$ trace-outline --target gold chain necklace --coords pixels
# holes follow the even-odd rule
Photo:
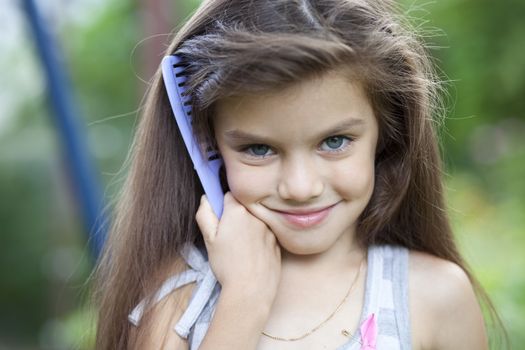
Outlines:
[[[300,336],[288,338],[280,337],[271,335],[263,331],[262,334],[263,335],[270,338],[274,340],[283,341],[296,341],[304,338],[310,335],[316,331],[320,328],[334,316],[339,310],[345,302],[353,289],[360,275],[362,269],[364,257],[359,266],[358,272],[357,272],[351,285],[343,299],[339,304],[335,310],[323,321],[318,325],[304,334]]]

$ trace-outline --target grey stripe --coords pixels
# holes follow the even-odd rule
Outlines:
[[[394,346],[392,342],[399,343],[400,349],[395,344],[395,350],[411,350],[411,343],[408,301],[408,250],[404,248],[388,246],[369,246],[367,275],[363,309],[360,323],[373,312],[378,312],[378,342],[383,343],[388,340],[388,347]],[[217,283],[204,308],[191,328],[189,339],[190,349],[198,349],[207,331],[213,315],[220,292],[220,287]],[[394,310],[380,303],[385,299],[379,297],[388,290],[383,287],[385,281],[391,281],[392,287]],[[358,341],[360,335],[358,330],[354,337],[338,349],[357,350],[360,345]],[[379,305],[372,305],[379,300]],[[380,350],[394,350],[389,348]]]
[[[377,276],[373,276],[374,267],[377,262],[375,258],[374,259],[374,254],[377,254],[377,249],[374,245],[368,249],[367,268],[367,277],[365,287],[365,291],[364,302],[361,316],[359,324],[361,324],[370,313],[370,300],[372,296],[371,291],[378,286],[377,281]]]
[[[389,255],[385,255],[383,258],[383,279],[389,280],[393,280],[393,256]]]
[[[398,336],[396,326],[396,322],[395,311],[392,309],[380,308],[380,316],[378,324],[379,334],[382,335],[389,336],[393,337],[397,339]]]
[[[399,338],[401,346],[401,350],[410,350],[412,347],[411,343],[410,324],[408,301],[408,251],[406,248],[396,247],[395,250],[393,266],[393,276],[395,276],[392,282],[394,303],[397,329],[399,334]]]

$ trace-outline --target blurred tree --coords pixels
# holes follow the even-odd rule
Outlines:
[[[71,348],[72,344],[67,342],[65,318],[74,311],[82,297],[82,288],[91,268],[78,219],[74,200],[51,124],[43,88],[36,89],[37,98],[29,99],[16,111],[8,132],[4,132],[0,140],[0,222],[2,226],[0,264],[2,279],[0,293],[0,348],[33,348],[37,346],[56,349]],[[114,1],[98,18],[86,23],[65,21],[52,28],[59,29],[66,53],[66,65],[73,71],[74,86],[89,122],[136,110],[137,103],[137,81],[127,59],[137,40],[135,6],[127,1]],[[125,157],[134,118],[110,118],[102,123],[88,127],[93,154],[107,174],[108,167],[119,167]],[[26,79],[28,92],[33,91],[35,86],[43,86],[40,76],[36,74],[32,79]],[[13,55],[10,65],[27,71],[29,67],[17,66],[16,62],[21,57]],[[39,63],[33,59],[26,62],[37,67]],[[25,42],[32,44],[31,37]],[[27,55],[35,54],[28,50]]]
[[[474,131],[481,126],[498,124],[501,120],[518,119],[517,125],[521,125],[525,120],[525,101],[522,97],[525,93],[525,45],[520,45],[525,35],[525,23],[522,19],[525,14],[525,2],[518,0],[511,0],[496,2],[488,0],[472,1],[440,0],[428,4],[427,9],[432,19],[428,25],[442,29],[445,35],[429,38],[433,45],[440,46],[445,49],[433,51],[438,63],[451,81],[447,86],[451,97],[451,112],[446,123],[450,134],[444,138],[447,151],[451,154],[447,158],[462,167],[475,167],[477,162],[468,146],[471,142]]]
[[[525,45],[521,44],[525,35],[525,1],[511,0],[496,2],[488,0],[473,1],[439,0],[420,6],[421,2],[404,1],[415,18],[423,18],[425,22],[416,20],[429,34],[426,39],[429,46],[442,48],[431,51],[443,72],[443,78],[450,81],[446,84],[449,107],[442,137],[448,174],[449,205],[454,227],[461,244],[462,249],[481,281],[493,298],[509,331],[512,344],[518,349],[525,341],[522,330],[525,326],[523,315],[525,304],[522,291],[525,287],[525,277],[521,271],[525,263],[523,252],[525,248],[525,200],[525,144],[522,136],[525,132],[525,67]]]

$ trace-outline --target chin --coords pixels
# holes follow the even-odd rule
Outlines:
[[[326,242],[308,242],[308,240],[304,240],[304,236],[299,238],[302,241],[296,241],[288,239],[284,239],[277,237],[277,239],[282,249],[286,250],[288,253],[296,255],[311,255],[318,254],[322,253],[326,251],[330,248],[330,244]]]

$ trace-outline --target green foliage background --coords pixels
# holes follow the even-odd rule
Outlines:
[[[440,0],[430,3],[402,1],[415,25],[421,29],[447,84],[449,108],[442,133],[443,150],[447,167],[446,177],[450,212],[461,248],[481,282],[493,299],[509,332],[513,349],[524,349],[525,309],[525,248],[524,228],[525,220],[525,143],[522,138],[525,133],[525,47],[525,2],[519,0],[493,1]],[[44,83],[31,38],[28,33],[18,49],[0,57],[0,71],[4,79],[32,74],[35,79],[3,84],[0,92],[10,90],[21,102],[1,113],[11,115],[9,125],[0,129],[0,271],[0,349],[54,349],[89,348],[92,344],[92,315],[86,307],[86,284],[92,265],[81,224],[65,171],[60,145],[48,111]],[[128,150],[142,95],[147,86],[140,78],[142,38],[148,40],[141,30],[138,3],[122,0],[110,0],[90,21],[77,22],[64,20],[56,27],[90,143],[90,150],[98,165],[109,202],[121,185],[121,168]],[[180,1],[180,7],[189,12],[199,1]]]

